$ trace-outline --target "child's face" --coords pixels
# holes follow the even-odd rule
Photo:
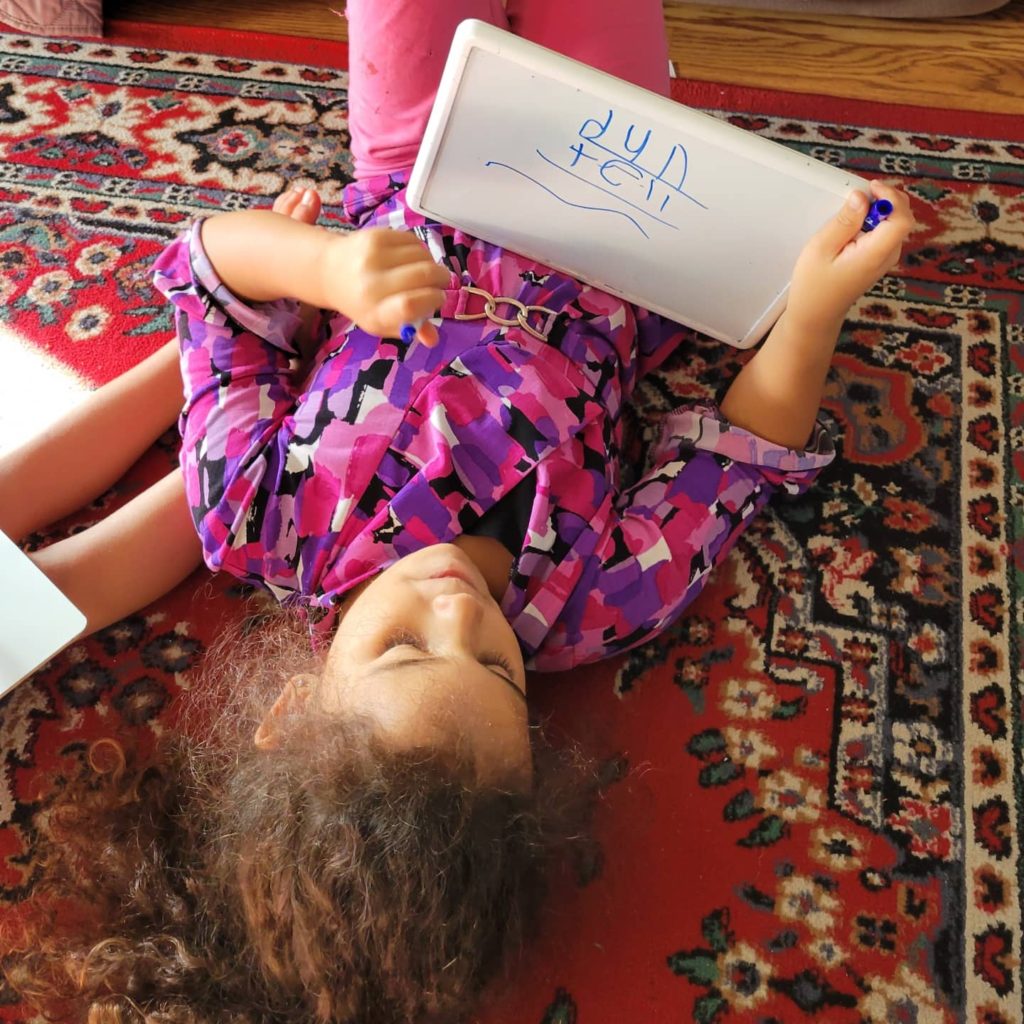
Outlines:
[[[471,745],[479,771],[516,769],[529,764],[524,664],[517,639],[474,562],[455,545],[435,544],[405,557],[374,578],[348,605],[332,642],[320,693],[325,709],[370,713],[397,744],[428,745],[443,741],[453,728]]]

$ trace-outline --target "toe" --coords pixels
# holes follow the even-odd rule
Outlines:
[[[274,212],[287,216],[291,216],[302,198],[303,194],[302,190],[298,188],[293,188],[278,195],[274,201],[272,208]]]
[[[321,211],[321,202],[318,193],[313,188],[308,188],[303,191],[299,202],[290,215],[295,219],[308,223],[315,223]]]

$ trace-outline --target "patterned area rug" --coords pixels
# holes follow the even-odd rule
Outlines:
[[[886,279],[852,311],[829,384],[826,405],[842,456],[806,498],[776,507],[742,541],[688,616],[660,641],[605,666],[534,682],[535,706],[620,766],[597,817],[604,854],[554,893],[544,932],[481,1016],[485,1024],[665,1022],[1017,1022],[1021,1021],[1020,703],[1024,556],[1024,148],[1020,121],[678,84],[677,98],[826,161],[905,184],[919,221],[899,274]],[[171,317],[149,286],[149,261],[190,218],[215,210],[261,205],[296,178],[319,185],[330,224],[348,169],[344,48],[297,40],[121,27],[109,41],[79,43],[0,35],[0,323],[97,384],[115,375],[167,338]],[[35,824],[71,761],[97,736],[133,732],[144,747],[173,724],[203,647],[245,605],[229,582],[198,574],[161,603],[59,656],[0,704],[0,898],[7,914],[32,890],[38,854]],[[643,386],[637,410],[639,458],[646,424],[680,400],[710,394],[737,363],[734,350],[699,342]],[[164,470],[175,454],[170,437],[122,483],[62,530],[95,520]],[[10,997],[0,1000],[2,1019],[29,1019]]]

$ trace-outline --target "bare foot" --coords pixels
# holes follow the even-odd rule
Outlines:
[[[321,211],[321,200],[315,189],[295,187],[279,195],[273,203],[272,211],[307,224],[315,224]],[[295,340],[301,354],[303,364],[308,365],[309,358],[316,346],[315,336],[318,313],[313,307],[303,303],[300,308],[302,323],[296,335]]]
[[[315,189],[296,186],[278,196],[275,200],[272,207],[273,211],[301,222],[312,224],[318,219],[321,209],[321,200]]]

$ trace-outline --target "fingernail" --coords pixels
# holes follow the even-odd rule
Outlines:
[[[306,189],[300,202],[300,205],[307,206],[312,204],[314,197],[313,189]]]
[[[846,203],[847,207],[854,209],[860,205],[861,199],[861,193],[858,191],[854,191],[848,197]]]

